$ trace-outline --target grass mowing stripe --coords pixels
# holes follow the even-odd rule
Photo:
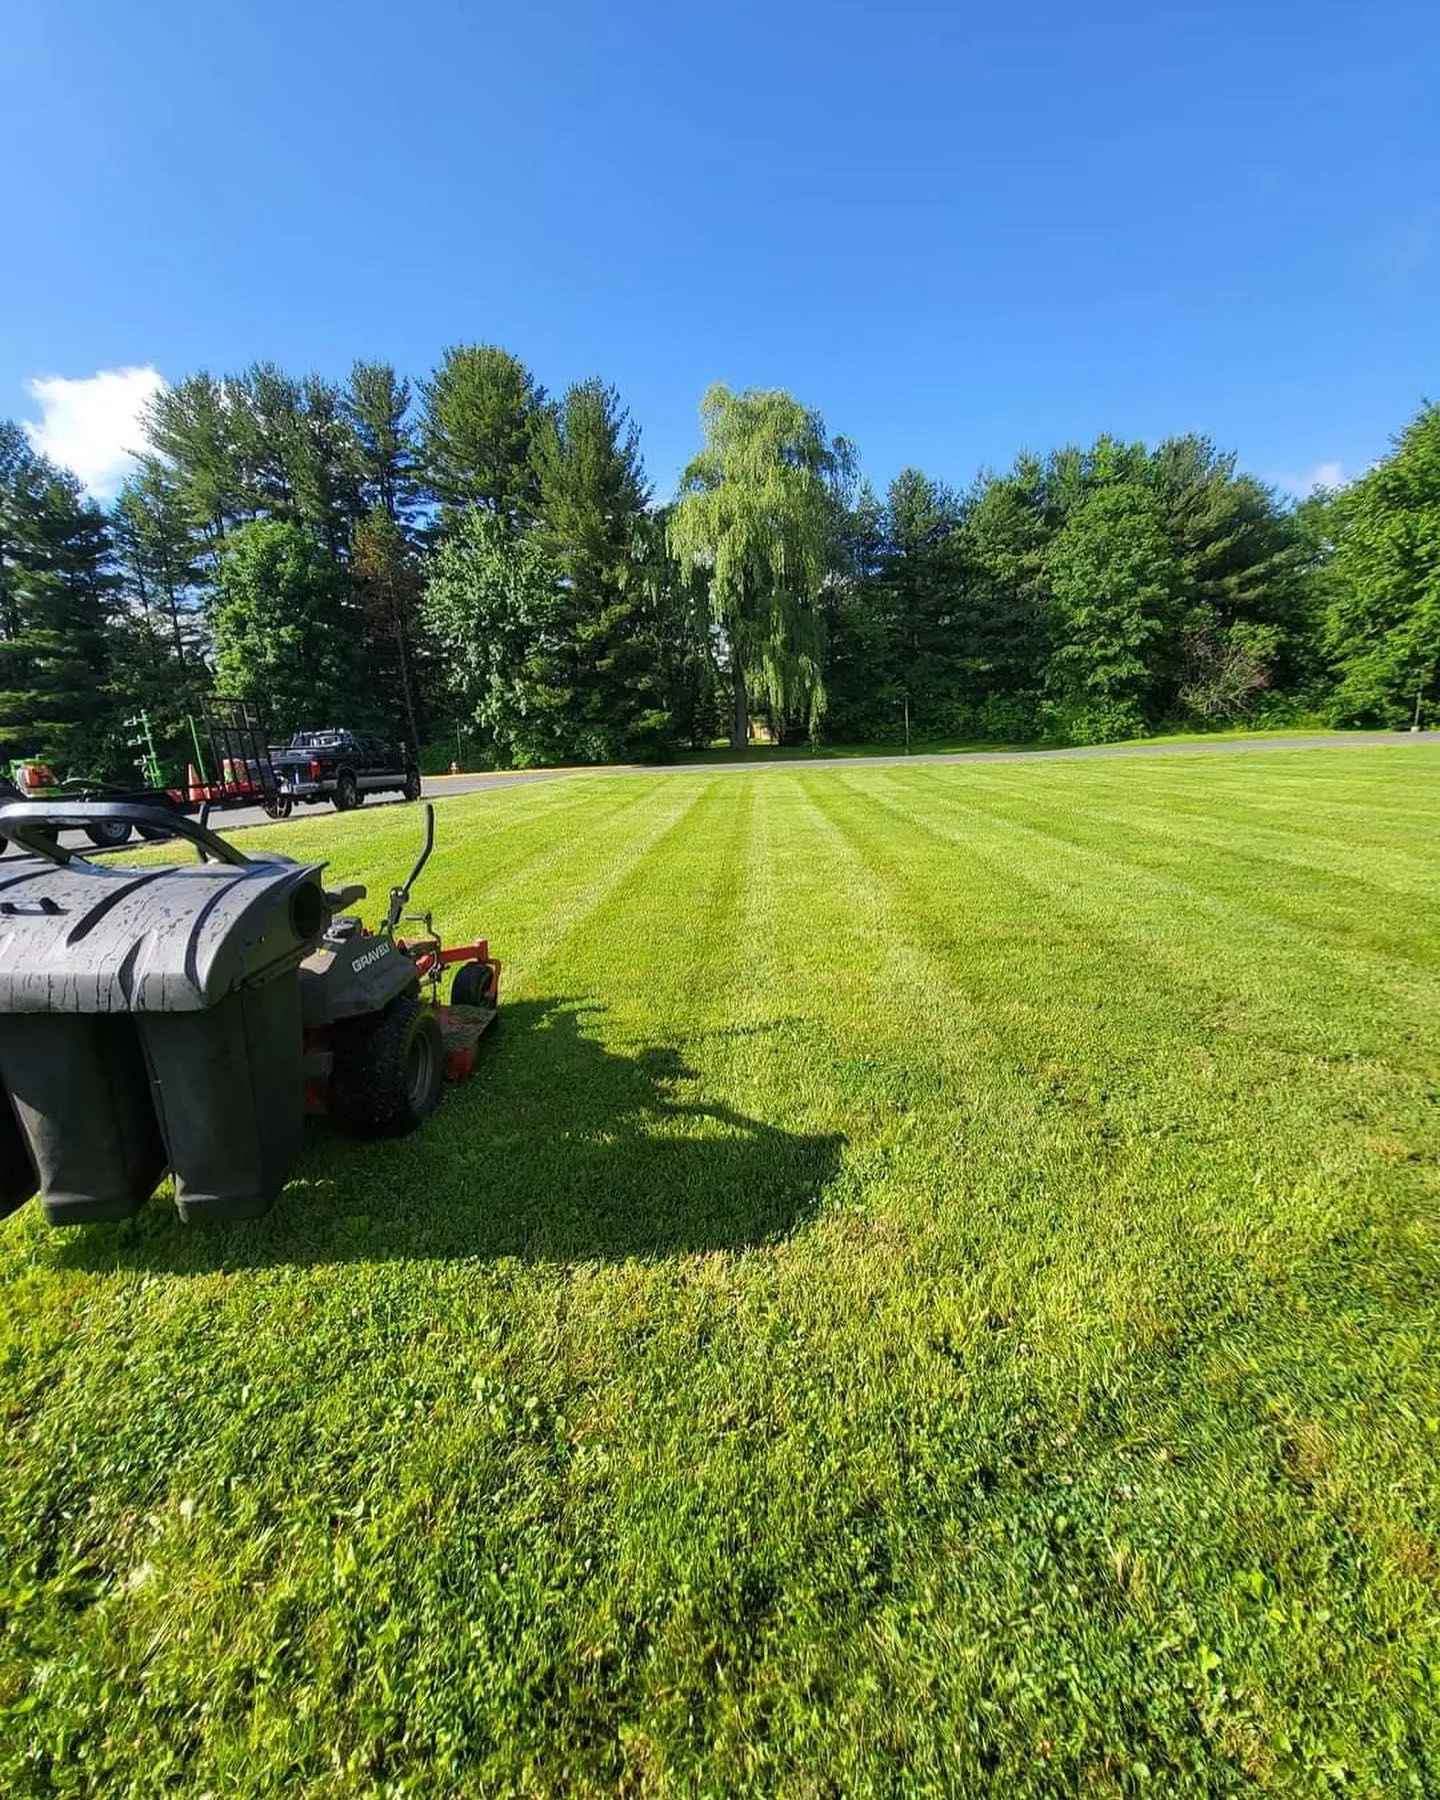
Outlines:
[[[694,784],[657,783],[643,807],[626,810],[625,821],[632,828],[615,840],[586,839],[583,850],[584,867],[574,887],[560,887],[552,880],[546,882],[543,924],[531,932],[511,956],[510,978],[513,989],[524,992],[558,948],[645,860],[696,804],[702,789]],[[538,902],[531,900],[535,915],[540,912]]]
[[[1148,873],[1158,884],[1169,884],[1179,909],[1207,906],[1223,932],[1232,917],[1244,914],[1278,943],[1289,941],[1293,952],[1309,960],[1321,942],[1343,963],[1372,964],[1379,979],[1412,985],[1417,969],[1434,960],[1437,945],[1428,910],[1389,889],[1344,882],[1337,874],[1322,883],[1294,871],[1261,844],[1248,854],[1208,840],[1206,833],[1147,834],[1143,825],[1126,833],[1122,848],[1116,848],[1113,818],[1034,808],[1020,828],[1066,848],[1066,853],[1116,861],[1129,889]],[[996,818],[1014,821],[1010,809],[987,798],[985,810]]]
[[[1046,847],[1027,858],[1025,846],[1000,854],[969,840],[970,853],[989,866],[997,882],[1017,883],[1029,894],[1036,918],[1073,920],[1078,936],[1058,941],[1053,929],[1045,933],[1045,964],[1065,993],[1084,995],[1087,1006],[1138,1014],[1145,1026],[1133,1039],[1149,1065],[1185,1048],[1180,1064],[1182,1083],[1188,1082],[1198,1045],[1210,1059],[1237,1034],[1215,1018],[1215,998],[1229,998],[1230,989],[1191,955],[1167,955],[1156,948],[1168,911],[1168,895],[1141,896],[1137,905],[1118,908],[1096,896],[1092,888],[1060,875]],[[880,783],[870,796],[871,804],[897,812],[909,829],[950,844],[968,840],[934,818],[921,820],[886,794]],[[1031,1042],[1045,1042],[1048,1009],[1019,1009],[1019,1034]],[[1252,1033],[1242,1028],[1240,1035],[1247,1056],[1257,1047]],[[1089,952],[1093,945],[1104,946],[1109,954],[1098,963]],[[907,868],[912,880],[918,872],[913,851]],[[1281,1047],[1281,1067],[1289,1067],[1289,1047]],[[1007,1007],[1016,1014],[1012,989],[1007,991]],[[1233,958],[1228,975],[1244,965]],[[1268,957],[1259,970],[1269,970]]]
[[[1208,822],[1192,811],[1180,821],[1160,809],[1065,808],[1016,800],[1009,792],[983,780],[968,786],[972,804],[984,797],[986,810],[1011,819],[1017,809],[1067,842],[1109,851],[1123,816],[1125,863],[1173,875],[1186,884],[1198,862],[1217,896],[1237,902],[1261,895],[1266,913],[1324,934],[1328,941],[1346,948],[1363,945],[1383,959],[1414,963],[1434,954],[1437,939],[1429,926],[1429,908],[1440,895],[1433,858],[1369,858],[1362,874],[1354,849],[1332,857],[1296,854],[1265,831],[1252,831],[1238,844],[1234,826],[1211,814]]]
[[[1164,1134],[1183,1127],[1192,1108],[1187,1090],[1194,1069],[1195,1029],[1175,1002],[1174,977],[1156,986],[1142,961],[1128,944],[1113,961],[1097,965],[1100,981],[1091,999],[1083,952],[1072,969],[1058,968],[1068,994],[1078,999],[1081,1016],[1090,1008],[1109,1004],[1143,1027],[1137,1038],[1147,1046],[1146,1062],[1159,1065],[1162,1078],[1167,1055],[1175,1055],[1178,1079],[1171,1083],[1169,1103],[1138,1120],[1142,1129],[1159,1127]],[[1106,1109],[1123,1125],[1127,1085],[1133,1089],[1138,1075],[1153,1084],[1153,1068],[1106,1064],[1097,1060],[1095,1042],[1074,1046],[1055,1042],[1053,1019],[1039,1010],[1016,1017],[1011,1005],[1013,1040],[1017,1052],[1028,1046],[1033,1066],[1064,1092],[1074,1089],[1074,1069],[1090,1064],[1090,1094],[1099,1089]],[[1248,1169],[1230,1187],[1246,1211],[1241,1233],[1253,1231],[1256,1193]],[[1341,1166],[1334,1173],[1362,1173],[1368,1159],[1361,1145],[1330,1151]],[[1283,1055],[1276,1062],[1275,1101],[1293,1105],[1291,1060]],[[1351,1112],[1360,1093],[1357,1085],[1342,1109],[1335,1108],[1336,1095],[1327,1088],[1313,1115],[1318,1129],[1334,1111]],[[1256,1048],[1243,1042],[1238,1053],[1246,1067],[1231,1072],[1230,1080],[1256,1082]],[[1291,1167],[1309,1146],[1292,1141],[1280,1146],[1279,1167]],[[1371,1110],[1394,1104],[1393,1082],[1383,1081],[1380,1092],[1371,1099]],[[1282,1238],[1270,1255],[1282,1264],[1294,1247]],[[1203,1052],[1207,1061],[1214,1062],[1216,1045],[1213,1039]],[[1330,1218],[1322,1208],[1317,1227],[1325,1230]],[[1037,885],[1037,911],[1045,899]],[[1138,972],[1139,979],[1127,981],[1125,972]],[[1053,963],[1056,955],[1052,944],[1047,957]],[[1157,1140],[1163,1149],[1168,1137]],[[1083,1099],[1084,1088],[1073,1099]]]
[[[643,866],[644,881],[615,884],[565,939],[553,966],[545,965],[550,985],[563,987],[577,978],[591,982],[602,967],[626,967],[637,979],[625,999],[640,998],[639,1010],[648,1019],[656,1015],[651,983],[658,982],[662,995],[677,976],[682,986],[674,1001],[683,1014],[699,997],[697,965],[691,960],[697,938],[706,946],[717,932],[724,936],[733,926],[727,912],[739,893],[740,870],[727,866],[744,845],[744,814],[717,784],[687,782],[682,790],[687,797],[686,811],[654,846]],[[687,953],[672,964],[666,949],[683,943]],[[670,895],[669,904],[656,905],[657,893]]]
[[[655,796],[658,784],[635,784],[634,792],[612,791],[603,796],[610,804],[597,807],[598,796],[591,797],[581,813],[586,827],[582,837],[556,836],[557,815],[550,808],[533,817],[503,823],[497,834],[483,807],[475,821],[485,832],[486,852],[483,873],[478,889],[443,891],[439,897],[456,934],[463,936],[473,929],[485,930],[492,936],[503,935],[515,917],[523,920],[534,911],[536,891],[544,892],[542,884],[576,856],[588,854],[590,840],[595,834],[607,837],[624,826],[630,814]],[[516,889],[522,890],[518,906],[511,906],[506,899]],[[492,853],[497,835],[501,854]],[[530,848],[532,832],[540,843]],[[567,815],[573,808],[568,805],[559,811]]]
[[[1246,817],[1243,853],[1290,865],[1315,875],[1362,883],[1387,892],[1434,894],[1433,856],[1429,854],[1433,815],[1429,827],[1417,816],[1414,846],[1397,850],[1392,840],[1368,846],[1362,862],[1353,835],[1330,833],[1323,812],[1309,808],[1298,813],[1292,802],[1281,825],[1265,815]],[[1242,854],[1233,811],[1218,794],[1180,809],[1170,795],[1096,783],[1085,795],[1079,815],[1123,819],[1126,830],[1173,838],[1181,827],[1187,844]],[[989,777],[981,778],[985,790],[1020,805],[1046,798]]]
[[[1391,1142],[1396,1108],[1422,1102],[1434,1078],[1433,1038],[1423,1023],[1398,1034],[1392,1024],[1363,1055],[1356,1055],[1353,1035],[1327,1042],[1315,1028],[1313,981],[1297,1005],[1287,1006],[1286,1027],[1281,1033],[1261,1022],[1273,1009],[1274,965],[1269,957],[1247,964],[1232,951],[1223,969],[1194,963],[1172,918],[1097,907],[1081,887],[1058,895],[1053,888],[1053,870],[1041,867],[1028,872],[1010,851],[1004,866],[1033,891],[1037,908],[1076,917],[1084,930],[1099,930],[1112,946],[1115,969],[1145,971],[1146,981],[1128,1004],[1146,1010],[1154,993],[1162,997],[1160,1014],[1135,1041],[1152,1047],[1169,1035],[1164,1014],[1171,1009],[1185,1039],[1176,1049],[1179,1068],[1213,1081],[1218,1047],[1237,1041],[1246,1046],[1250,1062],[1243,1079],[1260,1095],[1268,1088],[1276,1112],[1296,1112],[1300,1104],[1293,1090],[1295,1056],[1326,1076],[1323,1093],[1306,1108],[1317,1145],[1333,1145],[1335,1120],[1353,1121],[1372,1150]],[[1362,986],[1353,995],[1341,980],[1325,992],[1327,1032],[1338,1014],[1356,1032],[1371,1030],[1375,1022],[1373,1000]],[[1423,981],[1416,983],[1420,1020],[1434,1013],[1433,985],[1427,995]],[[1331,1148],[1326,1154],[1353,1165],[1358,1153]],[[1191,1110],[1184,1093],[1175,1097],[1179,1117]],[[1237,978],[1243,978],[1244,1007],[1236,1012]],[[1303,1146],[1291,1143],[1281,1156],[1303,1156]],[[1096,997],[1097,1008],[1112,997],[1101,994]],[[1195,1063],[1196,1046],[1202,1047],[1203,1062]],[[1036,1019],[1031,1028],[1043,1032],[1043,1021]],[[1177,973],[1185,985],[1176,993]]]
[[[1217,868],[1213,886],[1196,874],[1154,869],[1135,860],[1132,850],[1108,839],[1098,844],[1059,827],[1037,811],[1034,824],[984,806],[973,792],[966,805],[984,812],[989,830],[999,827],[1010,839],[1009,852],[1018,859],[1045,857],[1046,863],[1075,871],[1059,893],[1091,891],[1081,871],[1105,870],[1114,877],[1114,890],[1103,899],[1084,902],[1092,916],[1097,909],[1119,912],[1117,897],[1123,893],[1128,908],[1142,899],[1165,899],[1169,905],[1151,916],[1145,940],[1145,954],[1162,961],[1172,943],[1186,944],[1197,930],[1207,931],[1218,948],[1229,940],[1228,926],[1240,917],[1282,958],[1306,966],[1306,979],[1313,980],[1313,962],[1327,963],[1331,996],[1349,1002],[1345,1017],[1368,1052],[1381,1054],[1381,1037],[1376,1030],[1376,998],[1396,999],[1403,1007],[1424,1003],[1429,977],[1407,957],[1352,943],[1325,943],[1305,922],[1288,919],[1269,905],[1267,892],[1249,889],[1244,903],[1225,889]],[[1276,964],[1255,968],[1242,996],[1247,1006],[1284,1018],[1289,990]],[[904,814],[915,828],[959,843],[967,840],[928,818],[922,820],[912,807]],[[1395,1035],[1387,1027],[1383,1040],[1394,1053]],[[1369,998],[1347,992],[1363,982]]]
[[[699,1248],[760,1230],[748,1209],[738,1218],[715,1212],[704,1198],[724,1191],[715,1182],[692,1177],[717,1129],[725,1130],[726,1108],[713,1104],[717,1056],[706,1021],[713,1008],[727,1006],[729,965],[739,949],[735,906],[744,881],[747,809],[711,783],[691,789],[693,804],[652,847],[643,880],[610,883],[603,897],[534,969],[530,989],[545,1002],[532,1028],[555,1033],[554,1054],[576,1053],[576,1072],[568,1077],[569,1093],[584,1117],[593,1114],[578,1086],[589,1063],[608,1089],[616,1059],[631,1067],[630,1102],[609,1124],[614,1136],[627,1136],[627,1118],[642,1128],[629,1145],[639,1170],[648,1164],[658,1203],[643,1210],[656,1237],[649,1243],[627,1227],[612,1242],[637,1254],[658,1253],[675,1240]],[[551,1207],[527,1248],[530,1255],[563,1258],[582,1246],[569,1227],[575,1215]],[[678,1180],[691,1191],[677,1195],[675,1229],[666,1229],[661,1210],[665,1190]],[[568,1187],[558,1168],[548,1178],[553,1190]],[[599,990],[610,996],[603,1008],[587,998]],[[596,1130],[607,1132],[603,1111],[596,1111]],[[580,1216],[588,1209],[583,1191],[576,1195]],[[692,1086],[704,1070],[704,1097]],[[562,1157],[569,1152],[569,1137],[557,1146]],[[702,1069],[690,1066],[703,1049]],[[583,1247],[605,1248],[604,1237]],[[614,1101],[602,1091],[601,1108]]]
[[[573,782],[537,784],[521,789],[494,789],[463,796],[441,795],[437,801],[437,843],[445,845],[447,832],[483,823],[487,839],[505,849],[517,840],[517,834],[558,822],[567,815],[583,816],[592,813],[597,799],[596,777]],[[419,808],[386,806],[359,809],[347,815],[319,814],[312,818],[298,815],[282,827],[288,854],[338,862],[358,851],[364,857],[370,844],[378,839],[399,848],[417,842],[421,831]],[[600,786],[618,808],[633,802],[655,785],[653,780],[628,784],[605,782]],[[260,850],[275,843],[275,826],[254,826],[230,833],[243,850]]]
[[[1318,752],[1318,766],[1312,775],[1297,758],[1287,771],[1268,758],[1264,770],[1239,763],[1211,762],[1202,783],[1197,772],[1181,773],[1170,763],[1137,761],[1120,764],[1090,763],[1073,783],[1057,779],[1055,769],[983,765],[984,776],[1018,793],[1069,793],[1078,802],[1098,792],[1123,803],[1154,797],[1181,816],[1194,812],[1209,814],[1221,808],[1236,820],[1283,830],[1304,831],[1332,823],[1356,843],[1378,842],[1389,848],[1409,837],[1421,845],[1432,826],[1434,801],[1424,798],[1440,777],[1440,756],[1425,755],[1417,762],[1398,765],[1382,752],[1365,751],[1337,756]],[[1401,795],[1415,795],[1415,800],[1402,802]],[[956,768],[957,777],[973,772]]]

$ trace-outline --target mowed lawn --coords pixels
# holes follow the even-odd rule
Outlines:
[[[7,1794],[526,1795],[1433,1794],[1440,1790],[1440,752],[1405,746],[1115,762],[588,777],[446,801],[421,897],[453,936],[485,929],[505,961],[505,1016],[477,1075],[412,1141],[365,1147],[320,1134],[274,1214],[251,1227],[182,1227],[162,1195],[131,1226],[50,1232],[31,1206],[1,1227],[0,1790]],[[394,807],[254,834],[249,843],[329,856],[336,875],[369,880],[375,906],[414,853],[418,811]]]

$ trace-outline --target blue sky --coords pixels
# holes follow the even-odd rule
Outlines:
[[[1314,470],[1360,472],[1440,380],[1440,12],[1430,0],[1065,5],[640,4],[570,0],[505,8],[447,0],[248,0],[242,5],[173,0],[0,0],[0,411],[48,425],[47,441],[104,489],[145,376],[69,387],[109,370],[231,370],[259,358],[342,376],[355,356],[383,357],[420,376],[447,342],[498,341],[524,357],[551,389],[595,372],[617,384],[641,427],[648,471],[666,493],[696,440],[698,398],[708,382],[787,387],[852,439],[877,484],[909,461],[958,484],[1028,448],[1095,436],[1207,431],[1262,476],[1303,485]]]

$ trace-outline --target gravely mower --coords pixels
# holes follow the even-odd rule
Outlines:
[[[269,1209],[301,1153],[305,1112],[326,1111],[352,1135],[395,1136],[414,1130],[437,1104],[444,1080],[469,1075],[479,1037],[495,1020],[500,968],[483,942],[445,950],[425,913],[417,937],[399,936],[410,894],[434,846],[434,815],[428,804],[422,853],[374,931],[347,910],[366,896],[361,885],[327,889],[320,864],[242,853],[203,823],[131,801],[54,801],[0,805],[0,831],[22,854],[0,878],[0,1216],[37,1193],[53,1225],[120,1219],[134,1215],[169,1167],[182,1218],[255,1218]],[[108,824],[186,839],[199,855],[196,863],[139,866],[92,862],[58,842],[59,831]],[[439,1005],[442,975],[454,967],[449,1006]]]

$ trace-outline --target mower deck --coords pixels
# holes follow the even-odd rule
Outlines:
[[[451,1083],[467,1080],[474,1071],[479,1040],[498,1018],[498,1007],[440,1006],[434,1009],[440,1024],[445,1051],[445,1079]]]

